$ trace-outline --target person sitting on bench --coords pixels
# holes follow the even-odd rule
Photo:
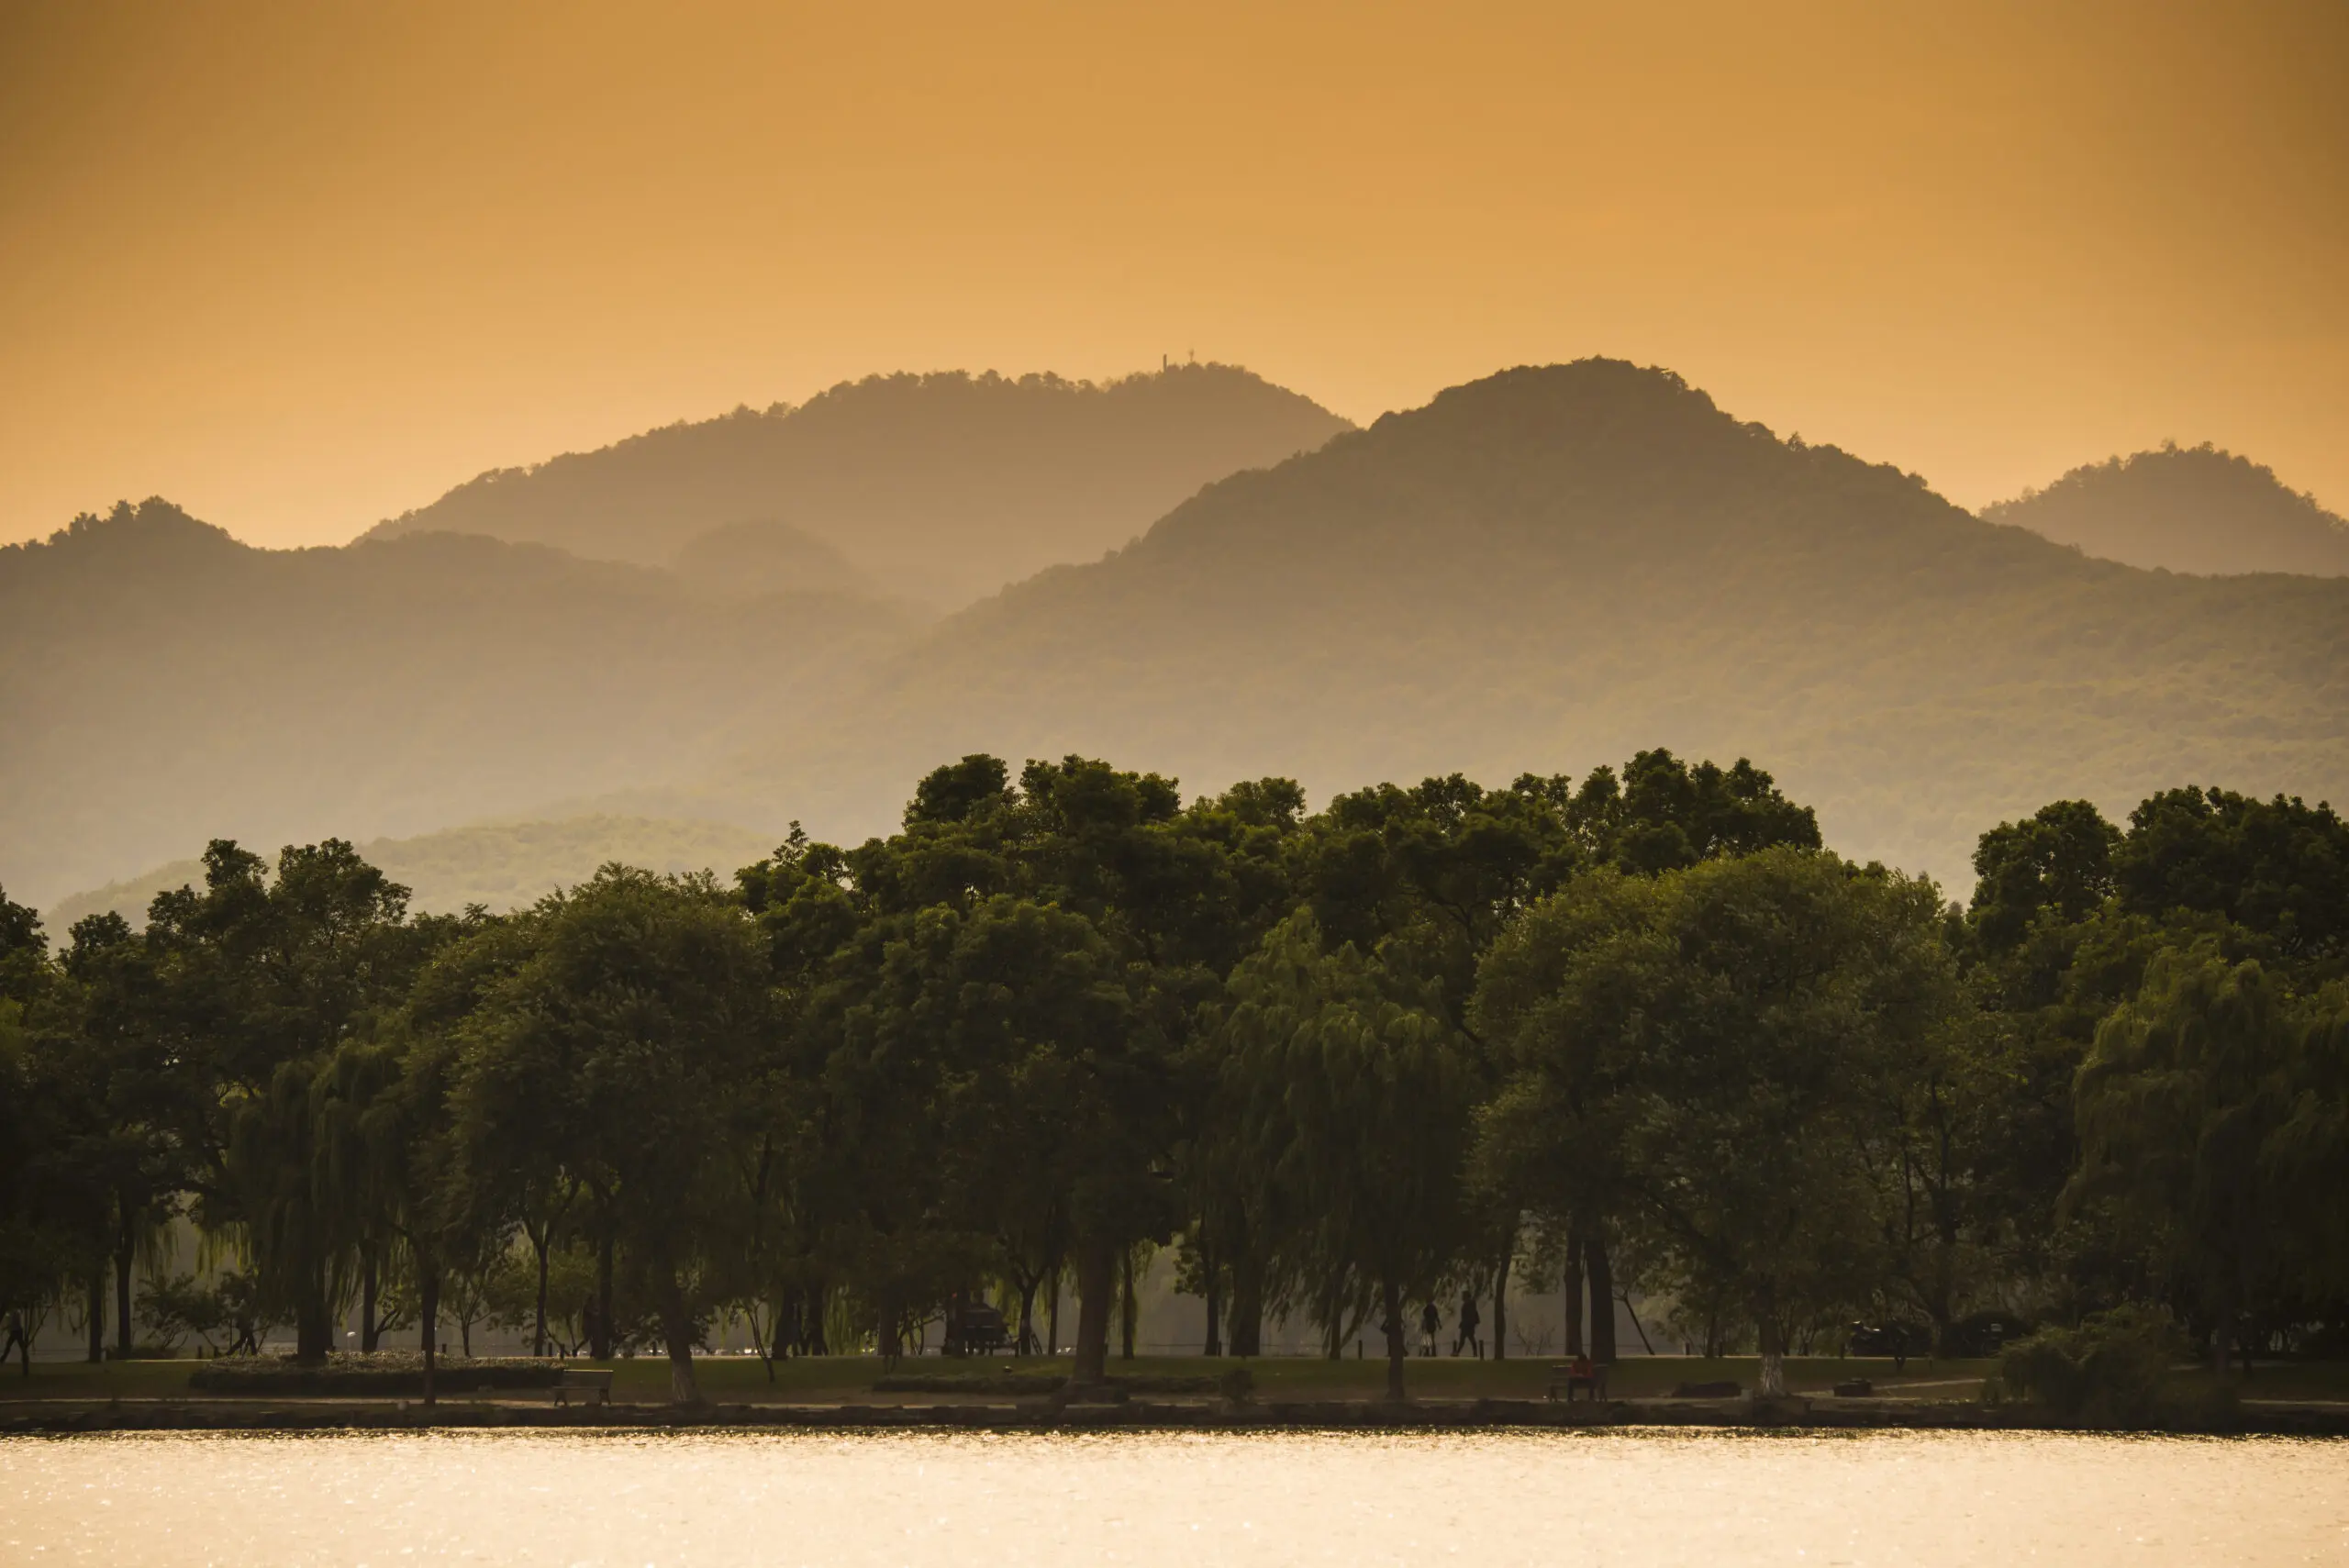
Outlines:
[[[1565,1383],[1567,1403],[1573,1403],[1576,1389],[1587,1390],[1595,1403],[1606,1397],[1606,1371],[1586,1353],[1578,1353],[1571,1364]]]

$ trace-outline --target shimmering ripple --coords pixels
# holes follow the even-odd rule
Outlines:
[[[1757,1564],[2349,1564],[2349,1442],[1925,1433],[1810,1436],[1616,1432],[1372,1435],[553,1434],[503,1432],[261,1437],[202,1434],[0,1440],[0,1562],[140,1565],[370,1564],[775,1564],[1141,1565],[1469,1563],[1477,1568]]]

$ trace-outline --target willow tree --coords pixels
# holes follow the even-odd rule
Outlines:
[[[206,1153],[198,1215],[208,1227],[239,1229],[251,1250],[264,1303],[295,1322],[299,1355],[317,1360],[332,1349],[334,1290],[363,1230],[366,1215],[353,1204],[359,1190],[334,1178],[327,1154],[332,1130],[320,1123],[329,1062],[340,1049],[368,1039],[402,1001],[424,948],[405,917],[407,894],[340,840],[283,850],[273,867],[226,840],[208,846],[203,891],[186,887],[159,896],[151,906],[145,943],[154,971],[154,1021],[179,1069],[195,1081],[203,1107],[196,1142]]]
[[[2227,1373],[2248,1311],[2275,1288],[2283,1254],[2278,1223],[2293,1206],[2288,1175],[2270,1156],[2270,1146],[2294,1109],[2294,1038],[2303,1028],[2284,988],[2255,961],[2232,965],[2208,942],[2155,957],[2140,995],[2108,1018],[2078,1077],[2075,1095],[2082,1148],[2080,1170],[2066,1195],[2071,1205],[2105,1199],[2123,1229],[2210,1324],[2218,1369]]]
[[[1313,912],[1304,909],[1273,929],[1231,976],[1227,1066],[1241,1102],[1241,1140],[1254,1181],[1279,1191],[1297,1230],[1289,1240],[1306,1267],[1325,1282],[1353,1275],[1373,1292],[1386,1341],[1388,1397],[1405,1399],[1406,1302],[1431,1295],[1454,1262],[1468,1229],[1462,1182],[1475,1078],[1459,1036],[1420,984],[1395,975],[1349,944],[1329,950]]]

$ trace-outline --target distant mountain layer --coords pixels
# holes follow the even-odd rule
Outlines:
[[[769,802],[836,835],[880,830],[923,767],[973,750],[1019,758],[1081,751],[1179,774],[1194,789],[1270,773],[1301,777],[1315,792],[1457,770],[1497,783],[1524,771],[1578,771],[1653,745],[1712,758],[1753,757],[1820,813],[1832,843],[1965,884],[1976,834],[2056,797],[2087,795],[2123,811],[2154,787],[2194,780],[2349,799],[2349,581],[2167,576],[2087,559],[2023,529],[1980,521],[1901,473],[1741,423],[1668,373],[1598,361],[1494,375],[1277,467],[1214,484],[1108,561],[1049,573],[946,622],[807,727],[772,737],[714,775],[698,798],[737,810]]]
[[[2020,526],[2093,556],[2142,567],[2211,575],[2270,573],[2349,576],[2349,523],[2321,507],[2313,497],[2287,489],[2266,467],[2206,444],[2194,448],[2167,447],[2076,469],[2046,488],[1984,509],[1986,520]]]
[[[584,556],[666,566],[710,530],[748,523],[782,523],[830,548],[887,592],[952,608],[1057,562],[1088,560],[1128,541],[1204,484],[1312,449],[1350,426],[1320,406],[1233,366],[1186,365],[1098,385],[1042,375],[900,374],[839,385],[805,404],[668,427],[587,453],[562,455],[532,468],[492,471],[370,532],[374,539],[440,529],[556,545]]]
[[[1080,751],[1175,773],[1194,791],[1269,773],[1298,777],[1315,793],[1456,770],[1487,781],[1590,767],[1657,744],[1694,756],[1753,757],[1820,813],[1837,847],[1965,883],[1974,837],[1994,822],[2076,795],[2123,811],[2153,788],[2188,781],[2349,800],[2349,578],[2171,575],[2112,564],[1965,513],[1910,476],[1739,422],[1669,373],[1600,361],[1497,374],[1279,464],[1214,483],[1108,559],[1052,569],[941,624],[857,595],[757,591],[834,568],[824,545],[771,519],[696,553],[700,579],[476,537],[424,533],[324,550],[254,550],[159,502],[84,521],[45,543],[0,551],[0,884],[36,906],[188,854],[215,835],[266,848],[326,837],[407,839],[457,823],[609,812],[850,838],[888,828],[923,770],[972,750],[1019,759]]]
[[[716,599],[665,572],[579,560],[555,550],[439,533],[305,551],[254,550],[159,501],[0,552],[0,884],[37,906],[231,836],[270,849],[293,840],[408,835],[694,774],[771,728],[784,728],[881,651],[901,645],[918,625],[904,610],[870,599],[815,593]]]
[[[482,824],[406,839],[379,839],[358,846],[363,857],[411,891],[410,908],[431,913],[457,913],[476,903],[498,913],[529,905],[552,891],[587,880],[600,865],[614,861],[668,873],[712,871],[722,879],[773,850],[771,838],[723,823],[591,816],[563,820]],[[173,862],[140,876],[67,898],[47,917],[52,941],[61,941],[75,920],[111,909],[139,926],[158,893],[203,883],[203,862],[194,859]],[[248,846],[273,859],[278,846],[262,842]]]

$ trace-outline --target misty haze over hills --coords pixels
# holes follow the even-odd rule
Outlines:
[[[1081,751],[1178,774],[1193,793],[1266,773],[1299,776],[1317,795],[1381,778],[1580,770],[1660,744],[1691,755],[1751,756],[1820,814],[1831,843],[1964,884],[1976,834],[2056,797],[2087,795],[2122,811],[2151,789],[2193,779],[2251,791],[2349,796],[2349,581],[2164,576],[2107,562],[1965,513],[1908,475],[1741,423],[1667,373],[1594,361],[1494,375],[1265,470],[1219,479],[1108,560],[1053,568],[938,624],[871,589],[905,585],[803,517],[726,517],[759,473],[900,473],[865,512],[915,542],[915,506],[985,470],[984,506],[946,517],[939,553],[964,571],[1095,528],[1115,465],[1084,445],[1085,421],[1165,410],[1178,435],[1134,440],[1163,484],[1201,389],[1267,414],[1257,447],[1294,452],[1306,403],[1240,372],[1204,367],[1098,389],[954,376],[861,382],[795,412],[687,425],[471,488],[344,550],[258,551],[154,501],[0,557],[0,883],[41,905],[192,855],[216,834],[257,844],[424,834],[481,818],[609,813],[723,822],[760,840],[798,817],[825,838],[884,831],[921,773],[969,750],[1020,758]],[[568,494],[601,491],[618,498],[584,514],[573,545],[620,544],[676,569],[581,559],[562,549],[406,529],[420,520],[564,529]],[[931,462],[946,408],[1060,429],[988,456],[978,443]],[[560,837],[465,851],[497,862],[508,886],[581,875]],[[829,472],[812,438],[777,435],[822,406],[856,435]],[[1041,495],[1052,529],[1029,529],[1018,497]],[[729,478],[700,484],[695,451]]]
[[[2193,448],[2171,446],[2075,469],[2047,487],[1983,509],[1988,521],[2021,526],[2092,556],[2143,567],[2203,574],[2271,573],[2349,576],[2349,525],[2308,495],[2288,490],[2268,468],[2207,444]]]
[[[1900,473],[1740,423],[1669,373],[1589,361],[1497,374],[1279,466],[1215,484],[1109,561],[1051,572],[938,628],[805,732],[773,736],[714,783],[711,798],[784,810],[833,831],[872,832],[925,765],[968,750],[1051,757],[1072,750],[1178,774],[1194,789],[1270,772],[1301,776],[1314,792],[1457,769],[1495,783],[1524,771],[1579,770],[1656,744],[1692,755],[1752,756],[1820,811],[1831,842],[1965,884],[1976,834],[2058,796],[2089,795],[2124,809],[2152,789],[2191,778],[2251,790],[2349,795],[2349,582],[2299,578],[2180,579],[2088,560],[2020,528],[1984,523]]]
[[[661,428],[592,452],[562,455],[531,468],[492,471],[370,532],[373,539],[440,529],[560,546],[585,557],[669,566],[716,529],[776,524],[832,550],[864,582],[942,609],[956,607],[1055,563],[1090,559],[1128,541],[1205,483],[1316,447],[1351,425],[1311,402],[1233,366],[1189,363],[1097,385],[1045,375],[896,374],[841,384],[803,404]]]
[[[774,848],[768,837],[724,824],[593,815],[561,820],[479,824],[405,839],[380,839],[356,846],[364,859],[410,891],[410,910],[453,915],[476,903],[496,913],[525,906],[559,888],[586,881],[606,862],[616,862],[663,873],[713,871],[722,879]],[[49,913],[49,926],[60,939],[83,917],[111,910],[141,928],[155,895],[181,887],[205,885],[205,867],[199,859],[186,859],[68,899]]]
[[[264,843],[412,834],[663,779],[689,777],[765,726],[789,723],[818,695],[837,691],[855,665],[903,642],[918,622],[893,605],[839,595],[787,594],[716,601],[665,572],[581,560],[550,548],[439,533],[291,552],[255,550],[160,501],[82,521],[48,541],[0,550],[0,841],[10,894],[42,903],[195,852],[214,835]]]

